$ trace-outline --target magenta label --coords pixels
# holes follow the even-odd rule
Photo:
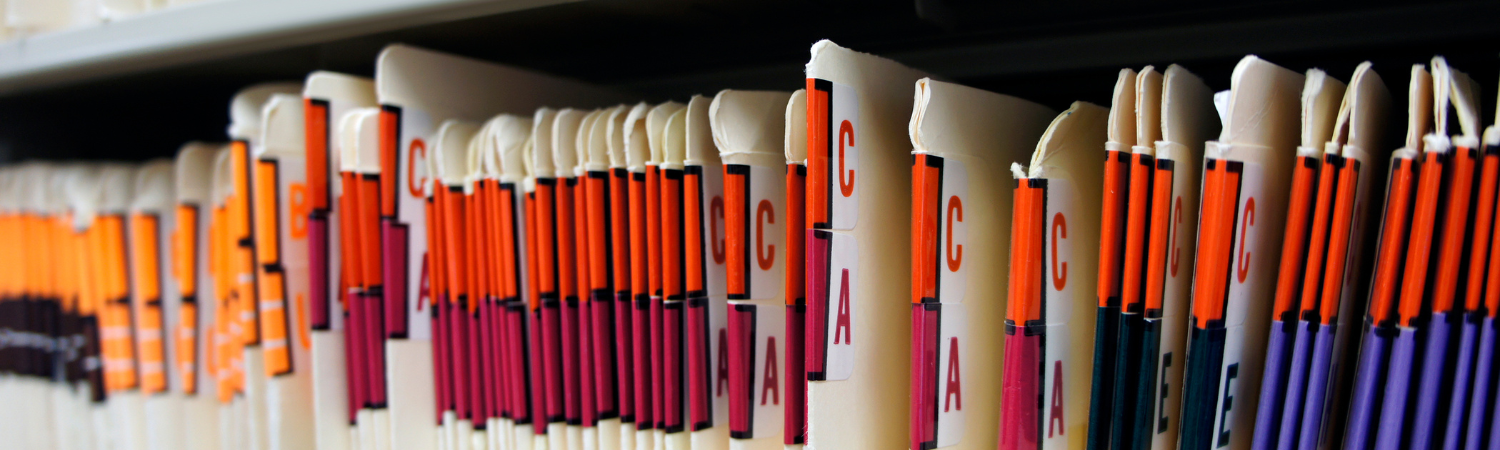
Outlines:
[[[532,317],[528,326],[530,338],[527,347],[528,353],[526,358],[529,363],[527,371],[529,375],[526,385],[530,394],[530,415],[534,434],[543,435],[547,434],[547,424],[552,421],[548,413],[547,399],[548,395],[545,366],[547,362],[545,355],[542,321],[544,322],[542,313],[539,309]]]
[[[594,359],[592,343],[593,339],[593,329],[591,320],[592,312],[592,304],[586,302],[575,307],[574,316],[579,331],[574,339],[577,343],[578,384],[580,417],[584,426],[589,427],[596,426],[598,422]]]
[[[633,323],[633,375],[634,379],[635,417],[638,431],[652,429],[655,425],[655,368],[652,349],[654,342],[651,330],[651,300],[643,295],[635,300],[632,317]]]
[[[383,291],[385,306],[385,332],[387,337],[394,339],[404,339],[408,337],[408,324],[406,296],[408,282],[407,277],[408,231],[406,226],[394,223],[388,219],[382,219],[381,224],[382,245]],[[431,305],[418,305],[419,309]],[[424,277],[427,272],[424,266]]]
[[[911,323],[910,406],[912,413],[910,417],[911,448],[936,448],[937,408],[932,403],[931,392],[936,390],[938,373],[940,305],[936,304],[924,304],[912,304]]]
[[[567,300],[562,307],[560,341],[561,339],[561,360],[563,379],[564,412],[567,423],[571,425],[579,425],[583,423],[581,408],[582,389],[580,383],[581,358],[580,339],[582,332],[579,321],[579,306],[576,300]]]
[[[562,362],[563,356],[561,312],[557,300],[544,301],[540,313],[540,323],[542,350],[542,364],[543,374],[541,383],[545,389],[546,420],[550,423],[564,422],[566,416],[565,401],[565,383]]]
[[[710,352],[708,299],[704,296],[688,299],[686,342],[687,340],[687,371],[691,425],[691,430],[696,431],[705,429],[713,426],[713,408],[712,401],[715,395],[712,389],[716,363],[710,360]]]
[[[684,322],[683,302],[678,301],[664,305],[662,342],[663,360],[664,418],[665,430],[670,433],[683,431],[687,403],[684,360],[684,342],[683,338]]]
[[[442,424],[442,416],[445,411],[455,410],[452,399],[452,374],[450,368],[451,354],[451,324],[444,320],[449,314],[447,306],[446,295],[439,297],[440,306],[434,308],[431,316],[433,337],[431,341],[433,348],[434,378],[436,408],[435,412],[438,423]]]
[[[798,445],[805,443],[806,417],[806,397],[807,381],[805,367],[805,335],[806,318],[805,305],[788,305],[785,313],[786,319],[785,336],[787,340],[786,346],[785,391],[783,438],[786,445]]]
[[[310,307],[309,316],[311,330],[329,330],[331,325],[331,311],[329,297],[330,269],[329,262],[328,223],[327,218],[314,215],[309,217],[307,223],[308,231],[309,297]]]
[[[632,303],[629,292],[622,292],[617,295],[614,311],[616,360],[617,367],[614,373],[618,374],[616,386],[618,412],[623,423],[634,423],[636,416],[635,387],[636,377],[634,316]]]
[[[368,313],[364,321],[364,328],[365,342],[363,346],[367,364],[366,375],[367,373],[369,398],[374,408],[384,408],[386,404],[386,388],[385,369],[386,365],[384,347],[385,332],[382,328],[383,299],[375,294],[361,295],[364,306],[363,311]]]
[[[1002,405],[1000,431],[1001,440],[999,450],[1033,450],[1039,448],[1041,424],[1040,408],[1041,388],[1042,335],[1027,335],[1023,329],[1007,325],[1002,381]]]
[[[830,232],[818,230],[808,230],[806,242],[806,263],[805,267],[808,299],[805,333],[805,367],[808,381],[819,381],[826,379],[826,329],[828,309],[827,283],[828,279],[828,259],[832,236]]]
[[[730,397],[730,413],[729,422],[731,437],[738,439],[748,439],[753,437],[753,421],[754,393],[752,388],[754,373],[754,346],[756,342],[756,306],[745,304],[729,305],[728,326],[728,337],[729,343],[728,362]]]
[[[345,296],[345,301],[349,306],[348,315],[345,322],[346,326],[346,377],[349,390],[349,411],[351,424],[355,419],[358,409],[369,407],[368,389],[368,367],[366,360],[365,347],[368,343],[363,333],[364,309],[360,295],[349,291]]]
[[[619,410],[617,393],[619,378],[616,366],[617,362],[616,355],[619,349],[615,345],[616,335],[614,329],[615,322],[614,304],[607,292],[602,295],[596,295],[589,305],[591,311],[593,343],[592,350],[593,371],[595,395],[595,407],[599,421],[618,418]]]

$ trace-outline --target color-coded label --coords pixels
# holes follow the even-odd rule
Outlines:
[[[807,203],[809,224],[816,229],[851,230],[856,226],[859,212],[859,195],[856,183],[859,179],[859,152],[856,140],[860,123],[858,94],[853,87],[826,80],[808,78],[807,83],[808,157],[809,185]]]

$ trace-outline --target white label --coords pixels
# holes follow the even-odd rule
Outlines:
[[[750,299],[757,300],[775,299],[783,295],[784,270],[782,266],[786,251],[784,229],[788,217],[784,207],[785,195],[784,174],[778,169],[749,165],[749,188],[746,213],[748,220],[746,253],[748,265],[748,294]]]
[[[965,212],[968,190],[968,175],[964,164],[952,158],[945,158],[943,170],[938,220],[940,224],[938,240],[941,244],[938,249],[939,303],[955,304],[965,299],[967,280],[967,268],[964,262],[964,251],[967,241],[967,229]],[[947,315],[946,308],[943,315]]]
[[[432,119],[426,112],[410,107],[403,107],[399,121],[401,146],[398,150],[396,195],[398,199],[398,221],[407,227],[407,280],[406,284],[408,316],[407,339],[426,340],[431,339],[430,307],[434,299],[424,297],[424,260],[427,252],[425,202],[431,188],[428,166],[429,151],[432,147],[431,137],[435,131]]]
[[[1092,295],[1092,292],[1085,293],[1073,288],[1080,278],[1091,274],[1078,273],[1074,268],[1075,257],[1072,244],[1077,235],[1075,218],[1077,214],[1076,194],[1070,181],[1054,178],[1047,180],[1045,218],[1043,234],[1044,252],[1043,282],[1045,286],[1044,317],[1046,324],[1066,324],[1072,317],[1076,295]],[[1052,335],[1048,334],[1047,347],[1053,347]]]
[[[703,166],[701,178],[702,189],[703,235],[707,241],[703,246],[705,266],[705,286],[708,296],[717,299],[727,299],[727,260],[726,233],[723,165]],[[720,320],[719,324],[726,323]]]
[[[301,157],[278,157],[278,207],[281,222],[278,226],[281,244],[280,261],[284,269],[285,297],[284,301],[287,306],[287,339],[293,359],[293,369],[306,371],[311,364],[307,350],[311,345],[308,335],[309,329],[310,286],[308,249],[308,213],[311,201],[306,180],[305,160]]]
[[[852,230],[857,224],[859,209],[859,194],[858,183],[864,181],[875,182],[865,179],[859,165],[860,155],[857,145],[860,140],[859,103],[858,94],[854,88],[838,83],[832,83],[831,102],[828,134],[830,142],[829,177],[832,230]]]
[[[936,446],[940,448],[959,444],[964,436],[966,425],[963,398],[963,380],[970,379],[972,372],[967,364],[971,361],[967,343],[968,335],[967,313],[963,304],[946,304],[941,306],[939,330],[939,358],[938,373],[940,377],[935,385],[937,420]]]
[[[786,394],[786,386],[784,382],[786,355],[786,342],[783,336],[785,329],[785,314],[781,305],[761,305],[756,308],[755,352],[754,372],[751,380],[753,421],[752,438],[781,437],[784,412],[783,404]]]
[[[1071,340],[1071,321],[1075,303],[1082,301],[1075,296],[1093,294],[1074,288],[1080,278],[1092,275],[1078,272],[1074,261],[1081,257],[1091,257],[1083,252],[1075,254],[1072,242],[1080,237],[1075,218],[1079,217],[1075,190],[1070,181],[1057,178],[1048,178],[1043,236],[1043,264],[1045,338],[1042,373],[1042,401],[1040,413],[1043,420],[1041,434],[1043,450],[1067,449],[1070,417],[1087,411],[1070,411],[1082,401],[1086,405],[1088,393],[1086,386],[1082,392],[1070,389],[1069,376],[1075,362],[1087,356],[1088,349],[1074,349]]]
[[[852,375],[855,363],[855,339],[863,338],[854,333],[857,321],[856,309],[859,303],[858,282],[858,243],[852,236],[831,232],[828,283],[828,306],[826,328],[826,380],[846,380]]]

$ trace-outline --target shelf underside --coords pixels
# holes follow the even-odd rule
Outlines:
[[[810,44],[824,37],[858,50],[886,56],[944,78],[1045,103],[1059,109],[1076,99],[1106,105],[1118,68],[1178,63],[1201,75],[1214,89],[1226,89],[1234,62],[1250,52],[1297,71],[1317,67],[1344,79],[1360,61],[1371,60],[1389,85],[1401,92],[1410,66],[1440,54],[1482,83],[1486,111],[1493,111],[1494,85],[1500,64],[1500,3],[1479,1],[1427,2],[1253,1],[1224,6],[1173,0],[1130,3],[1097,1],[1043,2],[1007,10],[974,0],[924,0],[915,2],[813,1],[702,1],[649,0],[567,3],[358,34],[345,30],[315,44],[243,44],[224,54],[178,56],[178,63],[137,68],[110,67],[101,74],[72,74],[0,94],[0,160],[47,159],[141,159],[169,156],[186,140],[223,140],[229,98],[239,87],[260,81],[301,79],[309,71],[321,69],[371,75],[375,56],[386,43],[399,42],[451,52],[634,91],[652,102],[724,89],[798,89]]]

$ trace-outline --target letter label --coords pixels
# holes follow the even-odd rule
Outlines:
[[[758,266],[762,270],[771,270],[775,262],[776,251],[775,244],[767,245],[765,237],[765,223],[775,224],[775,213],[771,201],[767,199],[762,199],[757,206],[756,217],[756,258]]]

